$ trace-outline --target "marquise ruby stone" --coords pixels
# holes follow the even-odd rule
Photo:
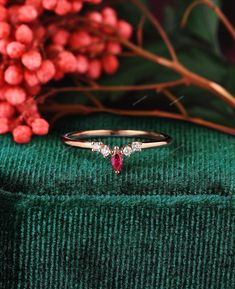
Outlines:
[[[112,166],[116,173],[120,173],[121,170],[123,165],[123,160],[124,162],[122,155],[122,153],[120,152],[116,152],[111,158],[111,162]]]

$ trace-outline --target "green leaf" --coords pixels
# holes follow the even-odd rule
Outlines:
[[[227,64],[220,58],[216,55],[212,53],[211,53],[207,50],[195,47],[185,47],[185,49],[180,51],[179,51],[178,55],[181,62],[188,68],[192,71],[211,80],[221,83],[225,75],[227,67]]]
[[[116,11],[117,10],[119,17],[126,20],[132,24],[135,29],[138,25],[142,16],[142,13],[132,2],[128,3],[127,3],[124,1],[115,6]],[[140,0],[147,6],[149,6],[148,0]],[[148,21],[145,26],[145,28],[147,24],[149,28],[151,24]]]
[[[204,5],[198,5],[190,13],[186,27],[184,29],[185,32],[190,34],[194,37],[198,38],[207,43],[215,50],[213,51],[219,51],[218,38],[218,26],[219,22],[218,18],[212,10],[208,7]],[[168,6],[165,10],[165,25],[168,32],[174,33],[177,31],[178,36],[180,36],[180,24],[184,14],[187,8],[194,0],[179,0],[175,6]],[[214,3],[219,7],[219,0],[214,0]]]
[[[223,81],[224,86],[232,93],[235,95],[235,66],[233,65],[227,65],[227,67],[225,75]]]
[[[235,94],[235,67],[227,63],[218,51],[218,39],[217,35],[218,27],[218,20],[215,14],[208,7],[200,6],[196,7],[190,15],[187,26],[184,30],[179,29],[183,14],[192,0],[179,0],[174,8],[169,7],[165,10],[167,15],[165,25],[181,62],[190,70],[200,75],[216,82],[220,84],[233,94]],[[180,99],[191,116],[204,118],[210,121],[218,122],[224,125],[233,126],[235,119],[235,111],[226,103],[209,92],[193,86],[187,87],[182,86],[170,90]],[[131,85],[153,83],[157,83],[174,80],[180,78],[180,75],[161,66],[141,58],[137,57],[121,59],[121,66],[117,73],[111,77],[103,77],[101,81],[102,85]],[[168,107],[169,103],[164,97],[160,98],[153,92],[147,92],[142,91],[133,93],[115,92],[101,95],[110,101],[108,101],[111,106],[110,100],[117,105],[141,109],[142,104],[151,108],[151,100],[154,108],[163,109],[175,110],[174,106]],[[148,23],[145,28],[145,42],[148,38],[148,43],[144,48],[165,57],[169,59],[169,54],[164,44]],[[123,5],[122,8],[127,20],[131,19],[137,26],[141,15],[136,9],[135,14],[130,12],[132,5]],[[133,107],[133,101],[137,100],[146,95],[149,95],[146,100]],[[215,4],[219,5],[218,0],[215,0]]]
[[[163,68],[162,66],[157,65],[157,64],[139,57],[129,57],[120,59],[120,67],[116,74],[112,76],[103,77],[100,83],[104,85],[130,85],[141,84],[146,83],[146,84],[163,82],[168,81],[174,80],[179,78],[176,73]],[[164,46],[161,42],[157,42],[144,47],[148,50],[164,56],[168,53],[167,52]],[[108,94],[110,98],[116,99],[124,94],[122,92],[113,92]]]

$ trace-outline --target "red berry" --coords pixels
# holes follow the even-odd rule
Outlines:
[[[47,45],[46,50],[47,56],[50,58],[55,58],[58,54],[60,52],[64,51],[64,47],[60,45],[52,44],[48,46]]]
[[[114,74],[117,70],[119,66],[119,62],[116,56],[112,55],[108,55],[104,57],[103,57],[102,61],[102,65],[104,70],[107,74]]]
[[[63,79],[63,78],[65,75],[65,73],[57,67],[56,72],[53,79],[58,81],[59,80]]]
[[[87,57],[82,55],[77,55],[77,72],[81,74],[83,74],[87,72],[89,65],[89,63]]]
[[[9,40],[5,39],[0,39],[0,54],[5,55],[7,54],[7,50],[6,49],[8,44],[10,43]]]
[[[76,58],[71,52],[67,51],[63,51],[58,54],[57,60],[56,62],[59,67],[63,72],[67,73],[76,71],[77,67],[77,62]]]
[[[64,29],[60,29],[56,31],[52,38],[52,42],[57,45],[65,46],[68,42],[69,37],[70,35],[68,31]]]
[[[26,94],[23,88],[16,86],[9,86],[5,91],[5,97],[9,103],[13,105],[17,105],[24,102],[26,98]]]
[[[40,14],[43,10],[41,0],[26,0],[25,3],[27,5],[29,5],[35,7],[38,13]]]
[[[41,118],[36,118],[31,124],[33,133],[37,135],[46,135],[48,133],[49,129],[49,125],[47,121]]]
[[[23,24],[21,25],[16,29],[15,36],[16,40],[24,44],[28,44],[32,43],[33,39],[33,33],[31,29],[30,29],[28,25]]]
[[[5,71],[4,75],[5,81],[9,84],[13,85],[17,85],[21,83],[23,79],[23,74],[21,69],[18,65],[12,64],[14,65],[10,65]]]
[[[7,85],[2,85],[4,86],[0,86],[0,100],[4,100],[5,102],[5,93],[7,88],[9,88],[9,86]]]
[[[117,55],[121,53],[122,52],[122,48],[120,44],[116,42],[108,42],[106,48],[107,52],[111,54]]]
[[[4,134],[8,132],[9,132],[10,128],[9,124],[9,120],[5,117],[0,117],[0,134]]]
[[[25,51],[25,45],[19,42],[14,41],[12,42],[11,42],[7,45],[6,50],[7,54],[12,58],[20,58],[23,54]]]
[[[94,59],[90,61],[88,70],[87,74],[90,78],[94,79],[98,79],[101,76],[102,70],[101,62],[99,60],[95,59]]]
[[[42,0],[42,4],[43,8],[47,9],[48,10],[52,10],[56,7],[58,0]]]
[[[94,11],[92,12],[91,12],[88,14],[87,15],[88,19],[92,22],[93,27],[99,27],[99,26],[102,22],[103,21],[103,17],[101,13]]]
[[[43,41],[45,36],[46,36],[46,31],[44,27],[42,26],[38,26],[40,27],[35,28],[33,32],[34,32],[34,36],[36,40],[37,39],[39,41]]]
[[[69,2],[65,0],[59,0],[57,3],[55,10],[56,14],[60,15],[61,16],[68,14],[72,9],[72,5],[71,2]]]
[[[118,29],[120,36],[124,38],[125,39],[129,39],[131,37],[133,30],[132,26],[127,22],[123,20],[119,20],[121,21],[118,21]]]
[[[85,31],[79,30],[81,31],[77,31],[71,34],[69,41],[69,45],[74,49],[79,49],[81,51],[85,51],[90,44],[91,44],[92,40],[90,35]]]
[[[15,111],[14,107],[9,103],[5,101],[1,102],[0,103],[0,117],[10,118],[14,115]]]
[[[0,86],[3,86],[5,82],[4,77],[4,73],[2,69],[0,69]]]
[[[114,32],[114,27],[116,27],[117,23],[117,16],[115,10],[111,8],[107,7],[108,8],[104,8],[102,12],[103,20],[104,25],[106,25],[108,26],[104,28],[104,30],[106,33],[110,33]]]
[[[30,5],[24,5],[20,7],[18,11],[18,19],[21,23],[22,22],[28,23],[33,21],[38,18],[38,13],[35,7]]]
[[[8,17],[8,11],[3,5],[2,7],[0,3],[0,21],[6,21]]]
[[[0,0],[0,5],[6,6],[5,5],[7,4],[8,0]]]
[[[13,137],[15,142],[22,144],[24,144],[30,142],[32,134],[32,132],[31,128],[25,125],[20,125],[15,128],[14,129],[12,133],[13,133]]]
[[[105,16],[112,16],[117,17],[116,11],[112,8],[110,7],[105,7],[102,11],[102,15]]]
[[[44,60],[42,63],[41,67],[36,71],[36,75],[41,84],[49,82],[54,76],[56,71],[54,64],[49,60]]]
[[[36,72],[32,72],[32,71],[26,69],[24,72],[24,76],[25,82],[26,82],[28,86],[32,87],[38,84],[39,82],[38,78],[37,77]]]
[[[14,25],[15,25],[19,22],[18,19],[18,12],[21,6],[16,4],[17,5],[14,5],[8,6],[8,14],[9,22]]]
[[[72,6],[71,11],[72,13],[76,13],[80,11],[82,9],[83,5],[83,0],[76,0],[72,2]]]
[[[17,111],[21,114],[22,114],[26,115],[27,118],[27,115],[27,114],[32,115],[33,115],[37,114],[38,110],[37,111],[36,101],[31,97],[32,98],[28,98],[24,103],[17,105]]]
[[[96,36],[92,37],[92,43],[89,47],[88,50],[91,55],[92,56],[96,56],[97,54],[101,54],[103,53],[105,49],[105,45],[104,41],[100,38]]]
[[[36,118],[40,118],[40,117],[39,113],[35,113],[31,114],[29,111],[25,117],[27,125],[31,127],[32,124]],[[25,116],[25,113],[24,114]]]
[[[103,30],[107,33],[112,33],[116,30],[113,29],[116,27],[117,23],[117,18],[116,18],[113,16],[103,16],[103,24],[108,27],[104,27]]]
[[[27,52],[22,56],[22,62],[26,68],[32,71],[36,70],[37,69],[41,66],[42,60],[41,54],[37,51],[32,51],[34,50]]]
[[[0,39],[7,38],[10,34],[10,30],[11,30],[10,26],[7,22],[1,21],[0,22]]]
[[[30,141],[32,134],[43,135],[48,133],[49,125],[39,114],[37,104],[34,98],[48,81],[62,79],[66,73],[84,74],[92,79],[96,79],[100,77],[103,71],[109,74],[115,73],[119,66],[119,62],[116,56],[120,54],[122,50],[121,44],[96,36],[88,27],[99,30],[105,34],[111,34],[118,31],[121,37],[129,39],[132,33],[132,26],[128,23],[117,19],[117,15],[114,9],[107,7],[98,12],[84,13],[82,17],[87,21],[78,26],[76,20],[76,13],[81,10],[85,3],[98,4],[103,0],[19,0],[15,1],[7,0],[0,0],[0,56],[1,60],[0,75],[0,133],[11,131],[16,142],[21,143],[26,143]],[[59,17],[70,13],[65,21]]]
[[[54,35],[58,30],[58,26],[54,23],[52,23],[47,26],[47,31],[50,36]]]
[[[38,94],[41,90],[41,86],[40,85],[37,85],[33,86],[25,86],[26,91],[28,95],[32,95],[34,96]]]

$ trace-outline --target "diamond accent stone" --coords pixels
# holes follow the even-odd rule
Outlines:
[[[92,151],[100,152],[102,144],[102,142],[93,142],[92,145]]]
[[[103,156],[106,157],[110,155],[111,153],[111,151],[109,147],[110,146],[104,145],[102,146],[100,151]]]
[[[122,149],[122,153],[126,156],[129,157],[133,151],[132,152],[132,148],[128,145],[127,145]]]
[[[132,142],[131,145],[132,150],[135,151],[141,151],[142,142]]]

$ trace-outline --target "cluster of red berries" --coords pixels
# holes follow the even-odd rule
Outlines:
[[[132,32],[132,26],[124,20],[119,20],[114,9],[107,7],[98,12],[92,11],[82,15],[78,14],[85,2],[98,5],[102,0],[27,0],[14,4],[5,0],[0,0],[0,134],[12,132],[14,140],[19,143],[25,143],[29,142],[33,134],[41,135],[48,134],[49,124],[40,116],[35,98],[40,92],[43,86],[52,80],[60,80],[67,74],[83,75],[91,79],[98,79],[103,72],[107,74],[114,74],[119,67],[118,54],[122,53],[122,48],[118,42],[104,40],[103,35],[119,34],[123,39],[130,39]]]

